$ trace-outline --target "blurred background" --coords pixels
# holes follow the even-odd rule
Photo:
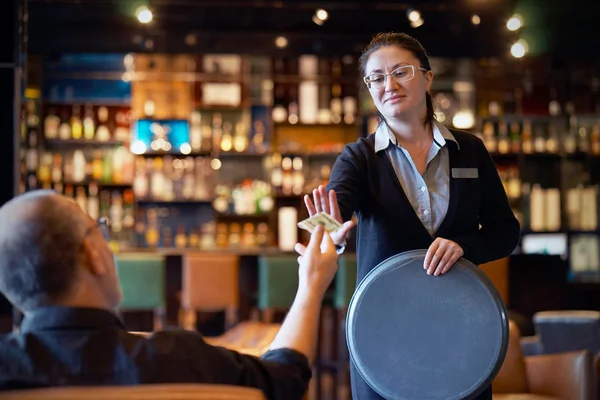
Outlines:
[[[110,217],[113,248],[117,254],[157,254],[164,262],[165,322],[179,325],[187,286],[200,290],[203,282],[186,283],[189,257],[215,253],[232,256],[239,321],[275,307],[262,297],[268,285],[283,287],[282,278],[266,279],[274,257],[293,257],[293,245],[308,238],[295,224],[307,216],[301,196],[328,180],[331,167],[344,145],[374,132],[378,119],[358,68],[358,55],[374,34],[389,31],[405,32],[420,40],[429,53],[435,77],[432,91],[438,121],[450,128],[466,130],[481,137],[493,157],[522,230],[522,240],[512,256],[483,267],[493,281],[524,336],[535,336],[534,315],[547,310],[598,310],[600,306],[600,260],[598,198],[600,175],[600,53],[596,42],[600,2],[547,0],[424,0],[418,1],[310,0],[5,0],[0,7],[0,19],[7,35],[0,43],[1,158],[3,173],[0,204],[25,191],[46,187],[73,197],[91,217]],[[345,373],[335,352],[337,324],[323,323],[323,375]],[[208,335],[221,333],[221,318],[197,312],[193,326]],[[345,309],[341,289],[333,288],[339,302],[332,301],[326,322]],[[148,329],[148,318],[132,315],[128,322],[137,329]],[[5,301],[5,327],[11,329],[12,311]],[[322,398],[334,398],[341,391],[323,389]],[[350,264],[355,247],[353,235],[346,253]]]

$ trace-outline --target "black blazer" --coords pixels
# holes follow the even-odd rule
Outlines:
[[[494,163],[481,140],[470,132],[452,131],[457,143],[448,140],[450,171],[450,196],[448,210],[444,220],[434,236],[430,235],[414,211],[397,177],[385,151],[374,153],[374,134],[346,146],[333,166],[328,187],[336,192],[343,220],[348,221],[354,212],[358,216],[357,239],[358,283],[374,267],[389,257],[408,250],[427,249],[436,236],[452,240],[459,244],[464,250],[464,258],[476,264],[481,264],[507,256],[515,249],[520,239],[520,226],[512,211]],[[455,178],[452,171],[461,168],[477,169],[477,178]]]

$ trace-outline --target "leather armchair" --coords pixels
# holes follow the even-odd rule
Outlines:
[[[91,386],[69,387],[57,387],[3,392],[0,397],[5,400],[104,400],[108,399],[131,400],[265,400],[263,393],[256,388],[222,385],[188,384],[146,384],[148,385],[125,386]]]
[[[524,357],[521,350],[520,334],[517,326],[511,321],[508,351],[502,367],[492,384],[493,400],[589,400],[592,395],[592,355],[586,350],[547,355],[540,355]]]

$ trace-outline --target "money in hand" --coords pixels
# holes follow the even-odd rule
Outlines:
[[[322,225],[327,232],[331,233],[337,231],[343,225],[330,215],[323,212],[317,214],[302,221],[298,223],[298,227],[309,231],[311,234],[317,225]]]

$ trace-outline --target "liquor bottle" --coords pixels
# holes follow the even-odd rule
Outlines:
[[[51,177],[52,155],[49,153],[43,153],[39,167],[38,172],[38,178],[39,182],[43,184],[51,182]]]
[[[55,110],[50,108],[48,114],[45,118],[44,123],[44,135],[46,139],[53,140],[58,138],[59,127],[61,122],[59,117],[55,115]]]
[[[488,121],[484,123],[483,130],[484,145],[490,153],[495,153],[497,150],[497,141],[495,135],[494,127],[492,121]]]
[[[93,220],[97,220],[99,218],[99,214],[100,206],[98,196],[98,187],[95,182],[91,182],[88,187],[87,207],[86,207],[88,214]]]
[[[505,120],[500,120],[498,128],[498,152],[501,154],[505,154],[509,153],[510,149],[510,144],[508,135],[508,131],[507,124]]]
[[[548,135],[546,141],[546,152],[557,154],[560,150],[560,138],[558,134],[556,125],[554,123],[550,122],[548,126]],[[564,147],[567,152],[569,152],[568,144],[565,142]]]
[[[523,153],[528,154],[532,154],[533,150],[532,129],[530,120],[526,120],[523,122],[522,141],[522,147]]]
[[[294,157],[292,164],[292,170],[293,168],[292,177],[292,193],[296,195],[300,195],[303,193],[304,185],[305,180],[303,170],[303,162],[302,158],[298,157]]]
[[[73,157],[69,154],[64,157],[63,180],[69,183],[73,183],[74,182],[73,173],[74,168],[73,165]]]
[[[129,120],[130,110],[120,109],[116,111],[115,117],[116,127],[114,133],[114,139],[118,141],[126,142],[130,141],[130,137]]]
[[[83,133],[83,129],[82,122],[80,114],[80,106],[76,105],[73,108],[71,119],[70,123],[71,123],[72,138],[77,140],[82,138]]]
[[[246,132],[246,125],[243,121],[239,121],[236,125],[235,130],[235,135],[233,141],[233,146],[236,152],[243,152],[247,150],[248,144],[248,140]]]
[[[92,179],[96,181],[98,181],[102,180],[103,174],[103,168],[102,151],[100,150],[94,150],[93,154],[92,169]]]
[[[157,245],[159,240],[159,235],[157,221],[157,215],[155,209],[152,208],[147,211],[147,222],[148,220],[147,228],[145,236],[145,241],[147,246],[154,249]]]
[[[221,147],[221,141],[223,128],[223,124],[222,117],[220,113],[213,113],[212,124],[211,134],[212,138],[212,149],[217,152]]]
[[[179,225],[177,229],[177,233],[175,237],[175,247],[178,248],[184,248],[188,246],[188,242],[187,237],[185,232],[185,228],[183,225]]]
[[[569,129],[564,137],[563,144],[564,149],[567,154],[571,154],[577,152],[577,120],[575,116],[571,116],[569,119]]]
[[[72,131],[68,121],[68,114],[65,112],[63,112],[60,125],[59,126],[58,133],[59,139],[64,140],[68,140],[72,138]]]
[[[521,139],[519,130],[520,130],[519,124],[517,121],[513,121],[510,125],[510,152],[514,154],[518,154],[521,150]]]
[[[57,183],[61,183],[63,179],[62,162],[62,156],[59,154],[54,154],[53,157],[53,162],[51,174],[52,178],[52,182]]]
[[[338,124],[342,122],[342,115],[343,111],[341,95],[341,85],[338,83],[334,83],[331,87],[331,91],[332,91],[330,107],[331,119],[332,124]]]
[[[534,125],[534,151],[537,153],[545,153],[546,149],[546,140],[543,126],[539,123]],[[533,190],[532,188],[532,192],[533,194]]]
[[[579,150],[580,151],[587,154],[591,152],[591,142],[589,134],[589,129],[585,126],[581,126],[578,130],[578,135],[577,146]]]
[[[190,232],[189,239],[189,247],[192,248],[196,248],[200,247],[200,234],[199,236],[198,231],[196,228],[192,228]]]
[[[103,153],[103,157],[102,168],[103,166],[102,175],[102,181],[106,183],[113,183],[113,159],[112,155],[113,151],[111,150],[105,150]]]
[[[227,152],[231,151],[233,143],[232,128],[232,124],[228,121],[227,121],[223,123],[223,133],[220,145],[221,150],[225,152]]]
[[[264,247],[268,245],[268,226],[266,223],[262,222],[257,225],[256,244],[260,247]]]
[[[123,203],[122,199],[121,194],[118,190],[113,190],[111,198],[111,202],[109,214],[110,218],[112,231],[116,233],[121,232],[123,227]]]
[[[99,123],[96,132],[96,140],[101,141],[109,141],[111,138],[111,134],[107,125],[108,120],[109,116],[109,111],[107,107],[103,106],[98,108],[98,119]]]
[[[132,189],[126,189],[123,193],[123,228],[127,230],[133,229],[135,224],[135,218],[134,214],[135,210],[134,199],[134,194]]]
[[[92,105],[86,104],[84,113],[83,126],[83,135],[85,140],[93,140],[94,138],[95,131],[94,114]]]
[[[243,226],[243,230],[241,242],[241,246],[245,248],[252,248],[256,247],[256,236],[254,231],[255,229],[254,224],[250,223],[245,223]]]
[[[298,89],[296,84],[289,84],[289,92],[288,115],[288,122],[291,124],[297,124],[299,121],[299,117],[298,94]]]
[[[78,183],[83,182],[86,177],[86,160],[83,151],[78,149],[73,153],[72,166],[73,170],[72,171],[72,178],[73,182]]]

